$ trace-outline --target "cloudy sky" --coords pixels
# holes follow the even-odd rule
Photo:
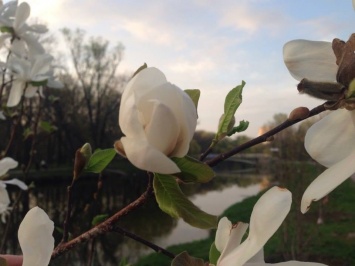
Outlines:
[[[199,106],[199,129],[215,131],[220,116],[223,111],[224,98],[228,91],[245,80],[246,84],[243,94],[243,102],[236,115],[237,121],[244,119],[250,121],[250,126],[246,133],[251,137],[257,136],[258,128],[272,119],[273,115],[280,112],[288,113],[297,106],[314,107],[322,102],[303,95],[299,95],[296,89],[297,81],[293,80],[283,63],[282,49],[285,42],[295,39],[305,39],[330,41],[335,37],[346,40],[355,29],[355,14],[350,0],[296,0],[292,1],[274,0],[154,0],[147,1],[138,0],[27,0],[32,9],[31,15],[47,23],[51,31],[56,32],[63,27],[84,29],[88,35],[99,36],[109,40],[113,45],[121,41],[126,48],[120,70],[125,73],[132,72],[145,62],[150,66],[158,67],[165,73],[169,81],[184,89],[201,89],[201,96]]]

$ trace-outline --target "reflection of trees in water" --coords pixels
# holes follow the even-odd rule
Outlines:
[[[227,187],[233,185],[237,185],[244,188],[254,184],[260,183],[260,181],[263,176],[258,173],[254,172],[250,172],[246,173],[242,172],[241,173],[237,173],[233,175],[219,175],[217,172],[217,176],[207,183],[191,184],[184,184],[181,186],[183,191],[184,191],[185,195],[190,196],[196,194],[204,194],[210,191],[218,191],[222,190]]]
[[[92,227],[91,222],[94,217],[99,214],[113,214],[137,198],[145,191],[148,178],[144,175],[124,176],[110,175],[103,177],[102,188],[98,194],[97,185],[98,177],[95,175],[91,175],[80,178],[73,189],[73,202],[74,202],[70,232],[70,237],[74,237],[87,230]],[[71,180],[56,179],[36,182],[35,187],[29,190],[29,194],[26,209],[22,203],[21,203],[11,217],[9,229],[9,235],[12,237],[6,243],[5,251],[12,254],[21,253],[18,243],[17,236],[17,231],[19,224],[23,219],[24,211],[29,207],[37,205],[45,210],[54,222],[56,227],[62,228],[63,220],[66,212],[67,196],[67,187]],[[125,217],[120,221],[119,226],[138,235],[146,239],[151,240],[155,237],[167,234],[175,227],[176,221],[160,210],[153,199],[144,206]],[[93,261],[93,265],[118,265],[122,258],[132,256],[137,256],[136,251],[144,246],[134,241],[131,241],[117,233],[109,233],[95,240],[95,253]],[[88,260],[91,244],[83,244],[54,261],[51,265],[77,265]],[[9,193],[13,202],[18,194],[18,189],[10,190]],[[54,234],[57,244],[61,239],[61,233],[56,229]],[[0,233],[2,236],[6,225],[0,225]]]
[[[74,202],[70,232],[72,238],[92,227],[91,222],[94,217],[99,214],[113,214],[137,198],[146,188],[148,179],[146,175],[121,176],[107,173],[103,178],[101,190],[98,194],[98,175],[90,175],[81,177],[73,188]],[[169,235],[176,226],[177,221],[161,211],[153,198],[148,203],[120,220],[119,226],[154,243],[154,239]],[[37,205],[44,209],[54,222],[56,227],[61,228],[66,211],[67,197],[67,187],[71,180],[59,178],[55,179],[37,181],[34,188],[30,189],[27,204],[31,207]],[[146,247],[117,233],[109,233],[95,240],[95,251],[92,265],[118,265],[121,259],[126,258],[132,261],[147,251]],[[244,187],[260,182],[260,174],[241,173],[230,176],[220,176],[205,184],[182,185],[185,194],[189,196],[197,193],[202,194],[209,191],[220,190],[234,184]],[[90,253],[91,243],[80,245],[63,256],[53,261],[52,266],[67,265],[76,265],[87,262]],[[6,253],[20,253],[17,237],[17,229],[23,217],[25,208],[21,202],[17,211],[13,213],[10,223],[9,235],[13,237],[6,242]],[[54,234],[57,244],[61,239],[61,233],[56,229]],[[10,196],[14,201],[19,189],[10,190]],[[1,224],[0,233],[2,234],[5,226]]]

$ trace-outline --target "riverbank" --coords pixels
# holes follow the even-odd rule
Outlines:
[[[302,194],[298,193],[293,196],[294,201],[291,211],[283,225],[267,243],[265,247],[265,255],[266,261],[272,263],[294,259],[306,261],[315,261],[329,265],[344,266],[355,265],[355,182],[349,179],[336,189],[330,195],[320,202],[313,203],[310,211],[306,214],[302,215],[299,210],[299,204]],[[202,240],[184,244],[171,246],[167,249],[176,255],[183,251],[188,251],[190,255],[208,260],[208,256],[209,248],[214,239],[214,232],[211,233],[209,237]],[[232,205],[222,214],[234,222],[241,221],[248,222],[253,206],[262,193],[246,199],[239,203]],[[172,261],[161,254],[152,254],[140,259],[134,266],[169,266]],[[313,168],[306,173],[313,172],[312,177],[308,176],[306,181],[302,176],[297,180],[292,179],[292,183],[298,183],[292,186],[294,190],[288,186],[292,192],[296,191],[303,191],[309,182],[307,181],[317,175],[320,170]]]

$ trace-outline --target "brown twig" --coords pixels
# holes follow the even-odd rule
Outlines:
[[[244,150],[261,143],[268,141],[272,136],[289,127],[299,122],[309,118],[322,112],[326,110],[324,106],[324,104],[323,104],[316,107],[311,110],[310,111],[308,116],[301,119],[291,120],[288,119],[279,125],[267,132],[262,135],[251,140],[243,144],[238,146],[231,150],[227,152],[220,154],[212,159],[205,162],[207,164],[212,167],[223,161],[228,158]]]
[[[56,259],[55,258],[70,250],[79,244],[86,242],[89,240],[93,239],[102,234],[113,231],[115,227],[115,223],[122,217],[134,210],[145,204],[149,198],[153,195],[152,179],[150,176],[150,180],[146,190],[141,196],[105,221],[86,232],[73,239],[68,242],[59,244],[55,249],[52,254],[52,259]]]
[[[151,242],[144,239],[135,234],[132,233],[118,226],[115,226],[114,231],[119,233],[123,235],[124,236],[126,236],[149,247],[158,253],[160,253],[172,259],[176,258],[175,257],[175,254],[172,253],[167,250],[152,243]]]

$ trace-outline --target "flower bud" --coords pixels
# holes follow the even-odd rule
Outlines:
[[[73,175],[73,179],[76,180],[82,172],[90,158],[92,154],[92,151],[91,146],[89,143],[85,143],[82,147],[77,150],[75,154],[74,168]]]
[[[289,115],[288,120],[292,121],[305,119],[306,118],[308,117],[310,112],[308,108],[306,107],[297,107],[299,108],[295,108]]]

